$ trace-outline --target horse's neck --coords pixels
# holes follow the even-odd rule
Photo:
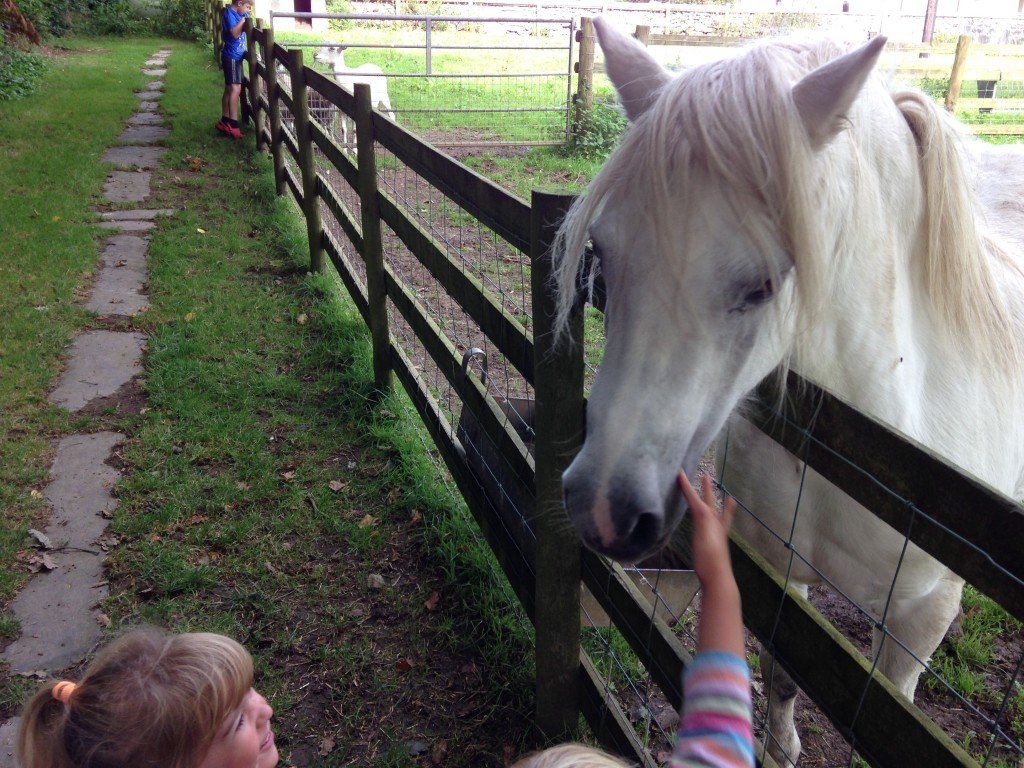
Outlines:
[[[868,185],[834,211],[838,229],[833,235],[839,246],[830,256],[835,262],[828,267],[830,290],[813,328],[803,334],[794,355],[794,367],[861,410],[897,428],[1009,493],[1021,482],[1019,447],[1022,437],[1000,421],[1007,410],[1007,391],[997,384],[997,377],[982,375],[937,323],[931,303],[926,298],[919,251],[924,248],[923,189],[909,166],[902,184],[894,177],[891,157],[886,168],[871,168]],[[1020,295],[1021,320],[1024,324],[1024,291]],[[1016,448],[1001,444],[1007,440],[1018,442]],[[855,161],[863,166],[867,161],[863,154]]]

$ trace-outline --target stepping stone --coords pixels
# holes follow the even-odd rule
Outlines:
[[[161,80],[155,80],[147,83],[147,88],[151,90],[155,90],[159,91],[163,90],[164,85]]]
[[[149,76],[158,77],[163,77],[166,73],[166,69],[162,68],[152,68],[150,69],[143,69],[142,73]]]
[[[164,121],[162,116],[154,112],[140,112],[131,116],[127,122],[131,125],[162,125]]]
[[[132,146],[119,146],[110,148],[103,154],[103,160],[121,167],[133,167],[151,169],[157,166],[166,149],[162,147]]]
[[[143,103],[158,99],[163,95],[161,91],[157,90],[147,90],[134,93]]]
[[[109,220],[100,222],[95,225],[104,230],[114,230],[124,232],[135,232],[137,233],[146,232],[155,228],[155,223],[150,220]]]
[[[140,101],[139,108],[142,111],[149,112],[156,111],[158,107],[158,102],[154,100],[144,100]]]
[[[18,594],[10,606],[22,626],[22,635],[8,646],[2,655],[16,674],[42,670],[53,673],[81,660],[102,638],[96,605],[107,596],[101,550],[96,542],[109,524],[104,515],[112,512],[118,505],[110,491],[121,474],[105,463],[115,447],[126,438],[112,431],[85,435],[74,435],[60,440],[50,474],[52,481],[43,492],[53,511],[51,522],[44,531],[56,548],[49,553],[57,567],[53,571],[37,574]]]
[[[147,338],[144,334],[99,330],[86,332],[77,337],[71,346],[68,365],[56,388],[49,396],[49,401],[73,412],[82,409],[93,399],[113,394],[122,386],[142,372],[141,361]]]
[[[14,751],[18,725],[20,718],[14,717],[0,725],[0,768],[16,768],[17,765],[14,758]]]
[[[132,235],[119,235],[110,238],[101,258],[101,268],[89,298],[85,305],[87,309],[103,316],[119,315],[124,316],[133,316],[149,305],[145,287],[148,280],[146,257],[148,242],[140,237]],[[135,222],[144,223],[152,227],[152,222]]]
[[[108,177],[104,187],[104,195],[107,201],[114,203],[133,202],[141,202],[151,194],[150,182],[152,174],[148,171],[113,171]]]
[[[152,144],[162,140],[171,134],[168,128],[160,126],[128,126],[117,139],[123,143],[136,144]]]
[[[135,220],[151,220],[157,216],[169,216],[175,213],[175,209],[133,209],[129,210],[125,210],[102,212],[100,215],[103,220],[118,220],[122,221]]]
[[[152,58],[144,62],[144,66],[153,68],[154,67],[159,67],[163,66],[165,62],[164,58]]]

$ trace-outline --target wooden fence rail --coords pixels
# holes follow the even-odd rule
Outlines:
[[[572,323],[573,344],[552,346],[547,254],[552,232],[571,197],[535,194],[529,205],[372,110],[365,85],[352,96],[273,41],[272,31],[249,27],[250,39],[259,56],[251,57],[246,93],[260,143],[272,152],[279,195],[289,189],[306,216],[312,268],[335,268],[372,333],[376,384],[385,389],[393,376],[409,395],[446,466],[537,631],[537,720],[552,737],[568,731],[581,711],[603,743],[649,767],[656,765],[580,644],[579,591],[581,581],[591,591],[673,706],[681,704],[680,674],[690,659],[682,644],[619,565],[585,551],[553,514],[560,499],[560,473],[583,429],[582,322]],[[1024,517],[1019,506],[793,374],[786,397],[791,406],[782,417],[766,405],[780,399],[767,391],[753,417],[760,428],[902,533],[908,513],[916,516],[909,538],[962,575],[1018,617],[1024,618],[1024,568],[1017,554],[1024,539]],[[741,540],[733,538],[734,565],[744,598],[744,622],[759,639],[771,643],[779,661],[873,766],[976,766],[976,762],[886,681],[850,643]],[[453,259],[450,248],[413,219],[377,182],[376,159],[379,146],[512,246],[531,255],[533,335]],[[414,288],[380,256],[382,222],[445,289],[536,390],[535,455],[508,422],[502,407],[476,375],[465,375],[463,354],[433,319]],[[388,326],[387,301],[413,333],[496,454],[485,457],[447,416],[432,387]],[[354,161],[308,112],[307,91],[311,88],[357,123],[357,157]],[[512,518],[507,505],[475,467],[493,459],[506,466],[501,494],[532,501],[533,508]],[[314,148],[359,195],[360,215],[355,217],[333,185],[339,180],[312,165]],[[339,243],[331,229],[308,221],[312,210],[335,221],[350,243]],[[276,61],[290,66],[291,94],[276,80]],[[974,511],[969,520],[958,515],[966,498]],[[283,109],[293,116],[294,134],[283,124]],[[840,456],[858,458],[859,470],[852,465]],[[877,481],[863,483],[865,471]]]

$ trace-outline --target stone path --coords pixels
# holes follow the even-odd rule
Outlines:
[[[54,570],[38,572],[18,594],[11,606],[23,633],[0,654],[14,673],[50,677],[82,661],[102,639],[100,603],[107,595],[103,561],[103,536],[117,503],[110,491],[121,475],[108,461],[126,436],[113,432],[71,435],[59,441],[44,495],[52,513],[49,524],[41,533],[48,539]],[[164,82],[157,78],[138,93],[139,109],[103,159],[114,166],[104,187],[105,202],[123,207],[100,213],[99,229],[112,231],[105,242],[98,275],[85,306],[103,319],[122,320],[146,310],[148,232],[157,216],[174,214],[171,210],[146,208],[152,173],[166,150],[157,144],[169,134],[157,109]],[[82,333],[70,347],[67,366],[50,396],[50,402],[76,413],[99,398],[110,396],[141,373],[147,336],[130,332],[95,330]],[[16,768],[13,750],[18,718],[0,724],[0,768]],[[145,62],[144,74],[162,79],[170,50],[160,50]]]

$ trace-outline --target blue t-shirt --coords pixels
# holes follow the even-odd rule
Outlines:
[[[231,6],[227,6],[222,17],[223,43],[222,56],[235,60],[240,60],[245,57],[246,47],[246,35],[244,31],[237,38],[232,35],[230,30],[238,24],[245,17],[239,13]]]

